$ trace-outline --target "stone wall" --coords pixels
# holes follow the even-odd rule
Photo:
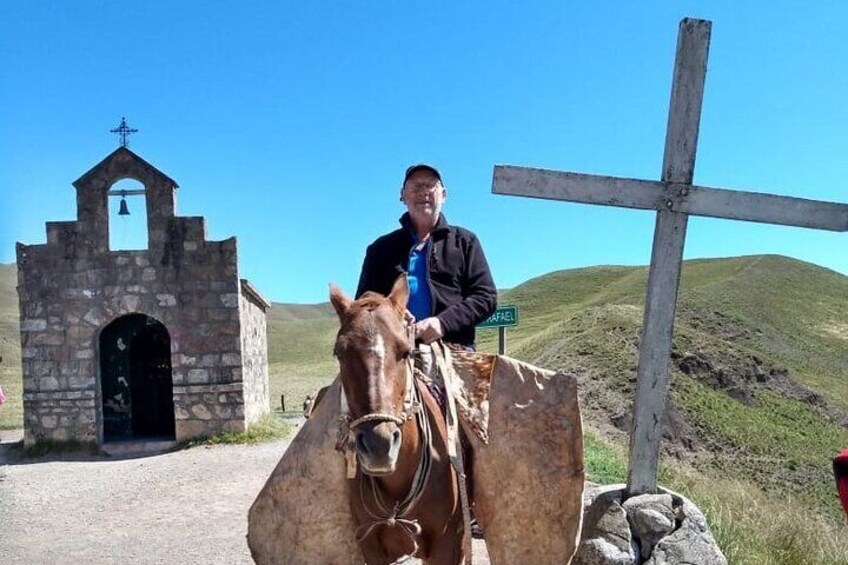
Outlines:
[[[236,239],[206,242],[204,218],[173,216],[173,194],[176,184],[128,150],[121,148],[77,181],[78,221],[47,223],[47,245],[17,245],[25,425],[25,443],[30,444],[40,438],[103,442],[100,353],[100,332],[113,321],[128,314],[142,313],[163,323],[170,338],[176,440],[245,428],[247,411],[254,417],[267,408],[267,363],[264,311],[254,304],[245,304],[238,275]],[[108,251],[107,191],[114,182],[130,176],[145,185],[150,249],[143,251]],[[243,344],[250,344],[247,365],[253,382],[244,387]],[[250,340],[242,336],[242,322],[249,323]],[[245,389],[249,389],[250,411],[245,410]],[[251,308],[242,316],[241,308]]]
[[[248,281],[242,279],[240,302],[241,333],[245,415],[248,425],[270,411],[270,400],[267,351],[267,332],[265,311],[270,305],[255,291]]]

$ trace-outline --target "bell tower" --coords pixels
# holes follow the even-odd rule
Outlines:
[[[270,409],[265,312],[270,305],[245,279],[239,278],[236,238],[208,242],[204,217],[183,217],[175,215],[176,182],[126,147],[126,136],[133,131],[121,121],[122,145],[72,183],[76,191],[77,220],[46,223],[47,244],[17,244],[18,286],[20,304],[25,442],[29,445],[41,439],[107,442],[155,430],[177,440],[225,431],[241,431]],[[126,197],[112,188],[122,179],[132,179],[141,185],[147,214],[147,247],[140,250],[112,250],[109,245],[109,197]]]

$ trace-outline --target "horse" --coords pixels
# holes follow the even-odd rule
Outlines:
[[[400,276],[387,297],[368,291],[355,301],[334,285],[330,285],[330,300],[341,322],[333,352],[340,366],[341,396],[341,426],[337,448],[348,453],[348,497],[356,528],[356,539],[368,564],[391,564],[415,556],[429,564],[450,565],[462,563],[465,557],[463,540],[465,533],[458,477],[449,459],[447,428],[441,409],[426,385],[413,374],[414,341],[410,326],[405,325],[405,313],[409,292],[406,276]]]

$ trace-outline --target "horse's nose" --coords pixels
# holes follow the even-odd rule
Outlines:
[[[371,426],[365,425],[356,433],[355,440],[356,449],[360,455],[375,461],[387,459],[392,460],[396,457],[400,447],[401,439],[401,431],[396,425],[390,422],[381,422]]]
[[[365,439],[366,434],[360,430],[356,435],[355,442],[356,449],[359,453],[367,455],[370,454],[369,446]]]

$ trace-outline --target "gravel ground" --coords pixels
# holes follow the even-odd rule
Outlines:
[[[20,432],[0,432],[0,564],[73,564],[140,563],[235,564],[252,563],[246,541],[248,508],[290,442],[286,440],[257,445],[211,446],[197,447],[177,452],[131,459],[88,457],[71,460],[29,460],[22,462],[10,457],[10,444],[20,439]],[[475,564],[489,564],[482,540],[475,540]]]

